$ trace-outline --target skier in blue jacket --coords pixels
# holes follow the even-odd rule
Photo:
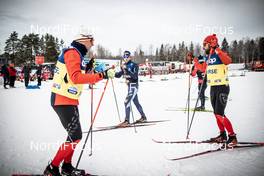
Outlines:
[[[138,72],[139,68],[137,64],[136,63],[132,61],[131,53],[128,51],[124,51],[123,59],[125,64],[121,65],[121,71],[115,73],[115,77],[119,78],[124,75],[125,78],[128,86],[128,92],[127,96],[125,100],[125,112],[126,116],[125,117],[125,121],[118,125],[121,127],[125,127],[129,125],[130,114],[131,108],[131,101],[133,101],[137,109],[141,115],[141,118],[135,122],[137,123],[141,123],[146,121],[147,120],[144,112],[142,107],[139,102],[137,93],[138,91]]]

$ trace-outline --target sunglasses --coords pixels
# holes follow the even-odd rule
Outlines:
[[[94,38],[82,38],[82,39],[77,40],[80,41],[87,41],[87,39],[89,39],[90,42],[94,42]]]

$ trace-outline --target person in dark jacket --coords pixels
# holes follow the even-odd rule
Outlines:
[[[42,76],[42,67],[40,64],[37,68],[37,70],[36,75],[37,73],[38,86],[41,86]]]
[[[10,64],[8,68],[9,74],[9,78],[10,82],[9,80],[9,85],[11,88],[15,88],[14,84],[15,86],[15,83],[17,70],[14,68],[14,64]]]
[[[25,65],[23,68],[22,74],[23,72],[24,74],[25,87],[27,87],[29,83],[31,69],[29,65]]]
[[[207,87],[207,80],[206,73],[205,75],[207,64],[206,66],[205,58],[203,56],[199,55],[198,58],[194,57],[193,58],[193,64],[191,72],[191,76],[194,77],[197,75],[198,79],[198,92],[199,98],[201,102],[201,106],[196,108],[197,111],[204,111],[205,109],[205,91]]]
[[[8,85],[9,81],[9,72],[8,68],[6,64],[4,64],[1,69],[2,75],[3,73],[4,83],[4,88],[7,89],[9,89],[5,86]]]
[[[125,62],[125,64],[121,65],[121,71],[116,73],[115,76],[115,77],[119,78],[122,76],[123,76],[127,79],[126,80],[128,87],[128,93],[125,102],[125,112],[126,116],[125,117],[125,121],[118,125],[121,127],[125,127],[128,126],[130,122],[129,119],[130,119],[131,103],[133,101],[135,105],[141,116],[142,117],[135,122],[138,123],[142,123],[147,121],[147,119],[142,107],[140,103],[139,102],[137,93],[138,91],[138,69],[139,69],[138,65],[131,60],[132,59],[131,54],[129,51],[125,51],[124,54],[123,58]]]

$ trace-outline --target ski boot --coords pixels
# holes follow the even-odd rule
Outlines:
[[[199,106],[201,107],[196,107],[195,110],[198,111],[204,111],[205,109],[205,107],[203,106]]]
[[[63,163],[63,164],[61,168],[61,175],[64,176],[85,176],[85,170],[74,168],[76,167],[73,167],[71,163]]]
[[[228,135],[228,140],[226,142],[226,146],[228,147],[232,147],[236,146],[238,142],[236,136],[236,134],[231,134],[233,135]]]
[[[124,128],[124,127],[128,127],[129,125],[129,123],[126,119],[125,121],[117,125],[117,127]]]
[[[141,116],[141,118],[135,121],[137,122],[134,123],[143,123],[147,121],[147,118],[145,116]]]
[[[227,136],[225,130],[224,132],[220,132],[220,134],[219,135],[215,137],[210,139],[209,142],[222,143],[226,141],[227,140]]]
[[[49,164],[46,168],[43,174],[45,176],[61,176],[60,171],[59,173],[59,168],[55,166],[54,166],[51,164]]]

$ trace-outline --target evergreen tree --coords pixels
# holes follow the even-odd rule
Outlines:
[[[228,53],[229,51],[229,46],[227,41],[225,37],[222,42],[221,48],[223,51]]]
[[[155,56],[155,60],[158,60],[159,56],[159,50],[160,49],[156,48]]]
[[[21,46],[20,44],[21,48],[20,52],[21,60],[24,62],[29,62],[33,63],[34,58],[33,55],[33,47],[31,39],[28,35],[24,35],[21,40]]]
[[[28,36],[32,47],[32,55],[35,56],[40,53],[40,43],[39,34],[30,33]]]
[[[39,52],[40,54],[44,54],[46,51],[45,40],[43,35],[42,35],[39,42],[39,49],[40,47]]]
[[[257,61],[259,58],[259,51],[258,47],[259,39],[261,38],[258,38],[254,39],[256,40],[252,39],[253,44],[252,42],[252,61]]]
[[[159,53],[159,60],[164,61],[166,60],[164,48],[164,46],[162,43]]]
[[[194,53],[194,46],[192,41],[189,48],[189,52]]]
[[[251,54],[249,53],[251,53],[250,49],[251,51],[251,45],[250,47],[251,43],[250,45],[250,39],[248,38],[246,38],[244,42],[243,49],[243,56],[245,64],[248,64],[249,62],[250,56]]]
[[[47,62],[56,62],[57,58],[59,54],[58,49],[58,47],[56,43],[56,39],[51,35],[47,34],[44,36],[45,40],[46,52],[45,51],[44,56]]]
[[[250,40],[249,48],[250,46],[249,51],[249,61],[250,59],[252,64],[254,60],[254,53],[255,43],[253,39]]]
[[[55,42],[57,53],[61,52],[60,51],[60,43],[58,38],[56,36],[55,41]]]
[[[238,44],[236,40],[232,42],[230,50],[230,53],[232,60],[233,63],[238,63],[239,61],[238,45]]]
[[[179,44],[179,48],[178,53],[179,61],[184,62],[185,62],[186,54],[187,56],[188,49],[185,45],[184,41],[181,41],[183,42]]]
[[[172,47],[169,47],[167,51],[167,61],[172,61],[172,51],[169,49]]]
[[[5,43],[6,45],[4,49],[4,50],[6,54],[7,57],[8,55],[8,60],[9,58],[12,62],[16,63],[17,53],[19,50],[19,46],[20,40],[18,38],[18,33],[15,31],[13,31],[10,35],[8,39],[7,39]]]
[[[258,44],[259,58],[260,60],[264,61],[264,37],[260,37]]]
[[[34,64],[35,56],[41,53],[41,43],[38,34],[34,34],[32,33],[28,35],[24,35],[21,40],[20,45],[19,58],[19,63],[29,62]]]
[[[172,57],[172,61],[177,61],[177,49],[175,44],[174,43],[171,53]]]
[[[238,51],[238,61],[239,63],[244,62],[243,59],[244,59],[243,55],[244,41],[243,40],[239,40],[238,45],[238,49],[237,47]]]

